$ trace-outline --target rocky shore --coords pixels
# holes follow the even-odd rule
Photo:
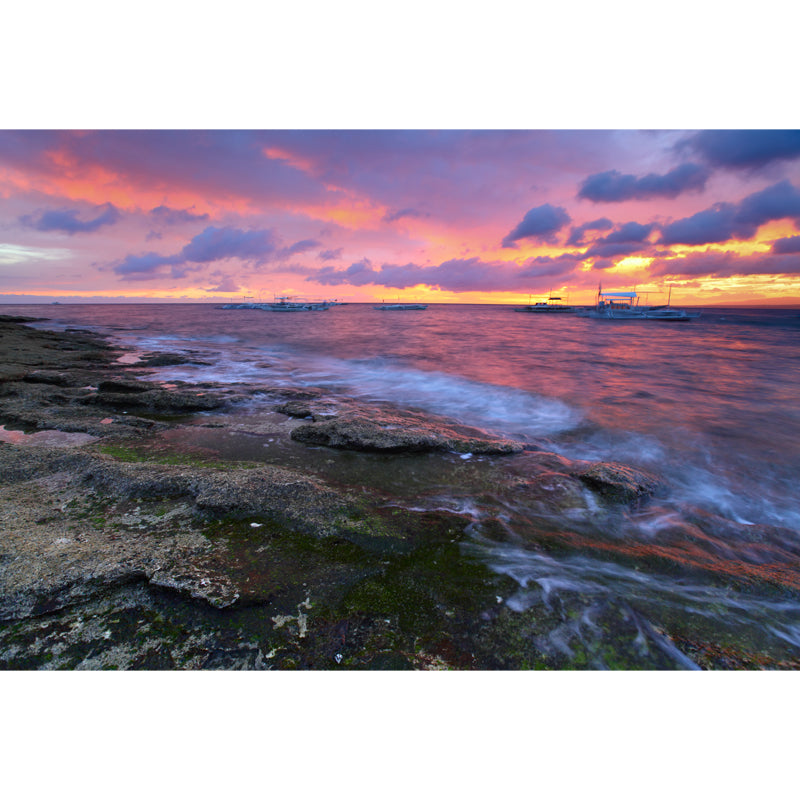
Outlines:
[[[512,578],[493,572],[463,546],[474,534],[499,542],[511,535],[501,517],[476,520],[468,511],[413,503],[417,495],[435,496],[437,486],[460,486],[466,500],[502,494],[525,496],[527,506],[547,519],[589,508],[599,514],[634,507],[667,490],[658,477],[624,465],[568,461],[535,445],[497,439],[444,418],[346,399],[334,401],[319,391],[282,389],[261,385],[163,384],[154,371],[159,365],[181,363],[182,355],[148,354],[133,364],[102,338],[83,331],[55,333],[26,326],[24,318],[0,317],[0,669],[511,669],[609,666],[673,669],[675,658],[653,643],[606,652],[577,651],[572,658],[537,647],[537,636],[566,610],[511,611],[503,601],[517,589]],[[637,616],[610,604],[597,621],[621,641],[637,639]],[[705,666],[751,666],[746,657],[720,647],[701,650]],[[530,548],[571,546],[563,533],[534,525]],[[684,635],[683,652],[700,653],[697,641]]]

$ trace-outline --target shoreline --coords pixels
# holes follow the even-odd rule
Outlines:
[[[633,507],[666,490],[657,477],[623,465],[568,461],[535,445],[496,439],[445,418],[342,398],[335,401],[320,391],[241,384],[163,384],[154,379],[153,367],[180,362],[178,354],[149,354],[132,365],[100,336],[83,332],[54,333],[25,326],[32,319],[0,317],[3,364],[0,370],[0,527],[7,531],[0,545],[0,669],[471,669],[596,668],[598,661],[617,668],[677,669],[686,651],[708,668],[761,666],[752,654],[715,648],[674,632],[674,653],[652,645],[643,654],[621,646],[604,653],[553,654],[536,646],[536,635],[557,621],[559,609],[512,610],[505,601],[519,588],[511,577],[495,572],[468,551],[476,523],[468,511],[414,503],[437,483],[461,487],[464,498],[499,492],[524,492],[555,518],[587,500],[612,508]],[[635,625],[610,606],[602,622],[609,631],[635,632]],[[499,518],[480,522],[481,535],[502,543],[509,535]],[[532,549],[571,547],[557,530],[529,542]],[[257,413],[247,407],[254,393],[269,399]]]

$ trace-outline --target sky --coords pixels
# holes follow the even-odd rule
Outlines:
[[[0,131],[0,298],[1,302],[145,300],[169,301],[272,300],[275,295],[356,302],[399,299],[441,302],[519,303],[552,295],[577,303],[592,303],[597,290],[633,290],[662,301],[670,290],[674,304],[790,302],[800,297],[800,130],[641,130],[347,129],[265,130],[4,130]]]

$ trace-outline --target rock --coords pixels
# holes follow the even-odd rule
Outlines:
[[[296,418],[312,418],[312,411],[310,405],[304,401],[293,400],[277,406],[275,410],[279,413]]]
[[[142,358],[138,363],[143,366],[151,367],[192,365],[210,366],[211,362],[195,359],[184,355],[171,353],[161,353],[148,355]]]
[[[313,405],[307,402],[300,400],[291,400],[280,405],[275,408],[275,412],[300,419],[310,419],[316,422],[332,419],[337,416],[337,411],[332,405],[324,403],[317,403]]]
[[[43,384],[64,387],[75,386],[76,384],[72,377],[65,373],[42,370],[36,370],[24,376],[23,380],[28,383]]]
[[[332,419],[299,426],[292,431],[291,438],[307,444],[362,451],[387,452],[421,452],[444,451],[483,454],[507,454],[521,452],[524,445],[514,441],[489,437],[480,430],[456,424],[431,416],[413,412],[388,410],[379,408],[345,411]]]
[[[546,472],[532,478],[524,484],[524,493],[528,502],[539,508],[547,515],[552,515],[556,513],[569,515],[574,512],[589,510],[589,502],[586,497],[588,493],[586,487],[580,480],[567,474],[556,472]],[[522,486],[518,485],[518,491]]]
[[[120,394],[135,394],[147,392],[155,388],[154,385],[132,380],[117,380],[108,380],[99,382],[98,387],[98,391],[103,393]]]
[[[645,499],[656,493],[663,485],[660,479],[651,473],[621,464],[606,462],[597,462],[586,468],[580,468],[572,474],[606,499],[615,502],[627,504]]]
[[[194,563],[181,566],[174,565],[171,571],[160,569],[154,571],[149,577],[150,584],[161,588],[170,589],[189,596],[194,599],[202,600],[219,609],[230,607],[239,599],[240,595],[236,586],[224,575],[216,574],[206,571]]]
[[[112,382],[115,387],[113,391],[106,387],[107,383],[100,384],[98,393],[86,399],[86,403],[115,407],[126,407],[178,413],[219,409],[227,404],[227,398],[205,392],[177,391],[159,388],[150,388],[145,384],[141,384],[136,388],[128,388],[121,382]],[[136,382],[124,382],[132,385]]]

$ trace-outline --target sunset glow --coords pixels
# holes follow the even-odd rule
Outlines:
[[[0,241],[0,297],[4,302],[161,300],[182,302],[231,300],[244,295],[271,296],[280,293],[369,303],[386,297],[446,303],[517,303],[558,290],[576,303],[592,303],[598,287],[622,290],[645,285],[672,292],[684,304],[800,304],[800,132],[783,130],[711,131],[144,131],[0,131],[0,196],[3,208]]]

